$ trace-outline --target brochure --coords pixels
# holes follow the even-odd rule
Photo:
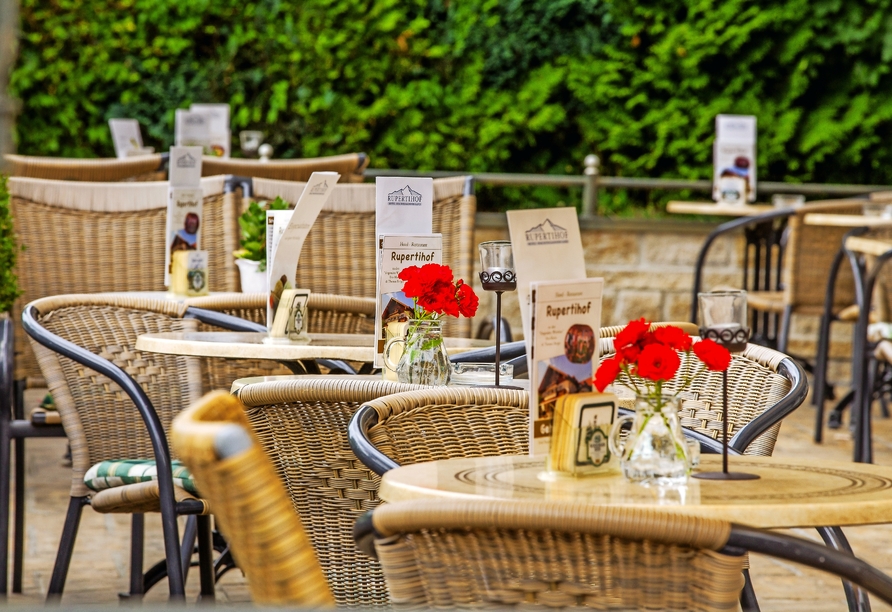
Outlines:
[[[530,285],[532,281],[587,278],[577,213],[573,207],[507,211],[507,217],[517,279],[517,293],[522,320],[524,338],[530,338]]]
[[[535,455],[548,453],[553,429],[553,419],[557,401],[562,395],[592,392],[594,373],[598,364],[598,345],[603,285],[603,278],[554,281],[534,281],[531,285],[532,316],[531,321],[531,341],[527,341],[530,366],[530,453]]]
[[[207,147],[206,154],[219,157],[229,158],[231,146],[230,115],[230,104],[191,104],[189,111],[205,114],[207,121]]]
[[[756,116],[716,115],[716,138],[714,144],[714,162],[713,199],[718,202],[733,204],[743,204],[756,201]]]
[[[201,249],[200,233],[203,201],[203,192],[201,186],[201,151],[199,147],[170,147],[168,203],[166,222],[165,285],[171,286],[170,278],[172,253],[179,251],[191,251]]]
[[[131,152],[142,152],[144,151],[139,122],[134,119],[109,119],[109,125],[115,150],[116,157],[119,159],[129,158]]]
[[[278,316],[278,304],[284,290],[295,289],[295,276],[299,258],[307,236],[324,204],[328,201],[340,176],[338,172],[313,172],[295,206],[284,230],[279,236],[274,231],[272,255],[268,260],[270,298],[268,304],[268,329],[272,330],[275,325],[275,320]],[[280,217],[273,216],[274,221]]]
[[[402,290],[404,283],[398,276],[403,269],[413,266],[421,266],[431,263],[442,264],[442,234],[385,234],[379,237],[376,300],[376,336],[375,367],[384,368],[383,352],[386,342],[393,337],[401,337],[404,323],[411,318],[413,300],[406,297]],[[397,354],[391,351],[391,360],[397,359]]]

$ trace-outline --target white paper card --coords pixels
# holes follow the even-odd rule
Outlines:
[[[413,266],[421,266],[431,263],[442,264],[442,234],[413,235],[401,234],[384,234],[379,239],[376,300],[376,336],[375,367],[384,367],[382,356],[386,341],[398,333],[398,324],[408,321],[411,317],[413,302],[412,298],[407,298],[402,291],[405,282],[397,277],[403,269]]]
[[[141,151],[143,148],[140,126],[137,120],[133,119],[109,119],[109,125],[115,149],[116,158],[121,159],[129,157],[131,151]]]
[[[170,287],[171,259],[172,252],[180,250],[197,250],[201,248],[200,233],[203,198],[203,192],[201,186],[201,150],[197,147],[170,147],[168,202],[166,221],[166,235],[165,270],[164,283]]]
[[[584,257],[576,210],[572,207],[507,211],[507,216],[517,279],[517,292],[523,326],[524,338],[530,338],[530,285],[532,281],[549,280],[584,279],[586,274]]]
[[[210,119],[205,113],[183,109],[177,109],[175,115],[175,142],[177,146],[196,146],[201,147],[202,151],[206,150],[209,146],[210,142],[210,131],[209,127]]]
[[[432,178],[378,177],[376,181],[376,237],[385,234],[428,234],[432,233],[433,207],[433,182]]]
[[[193,146],[189,147],[174,146],[170,148],[169,171],[169,179],[171,187],[200,187],[201,183],[201,159],[202,151],[200,147]]]
[[[713,196],[714,200],[727,203],[752,202],[756,201],[756,116],[716,115],[716,137],[714,145],[714,163]],[[741,183],[744,187],[744,193],[738,191]],[[739,179],[743,182],[726,180],[721,179]]]
[[[557,400],[564,395],[593,391],[593,377],[598,364],[597,350],[601,315],[601,303],[604,282],[602,278],[531,282],[531,341],[527,341],[530,364],[530,454],[535,455],[548,453],[552,434],[552,421]]]
[[[324,204],[329,200],[341,175],[336,172],[314,172],[310,177],[300,197],[296,203],[292,214],[284,231],[273,246],[272,257],[268,262],[270,285],[270,299],[268,303],[268,330],[273,328],[277,314],[278,302],[284,289],[294,289],[296,270],[301,252],[307,236]]]
[[[207,118],[207,145],[206,154],[229,159],[231,146],[230,115],[230,104],[192,104],[189,111],[201,113]]]

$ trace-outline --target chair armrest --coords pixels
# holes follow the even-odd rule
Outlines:
[[[452,363],[468,363],[479,362],[492,363],[495,359],[495,346],[467,351],[449,358]],[[526,356],[526,346],[524,341],[514,341],[516,342],[502,343],[500,347],[500,360],[507,361],[522,356]]]
[[[348,426],[348,441],[356,457],[368,468],[377,475],[383,476],[386,472],[401,466],[382,453],[368,438],[368,430],[377,423],[379,417],[375,409],[367,405],[363,405],[353,416]]]
[[[353,536],[357,549],[361,552],[374,560],[378,559],[377,552],[374,545],[374,542],[378,535],[375,531],[372,518],[373,511],[370,510],[360,515],[353,527]]]
[[[230,331],[253,332],[266,332],[267,329],[265,325],[223,313],[189,306],[184,316],[187,318],[193,318],[203,323],[217,326]]]

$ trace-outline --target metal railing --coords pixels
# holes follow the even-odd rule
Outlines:
[[[612,177],[601,176],[599,171],[600,159],[594,154],[585,157],[583,175],[567,175],[446,171],[422,171],[398,169],[366,169],[365,177],[391,176],[395,175],[435,177],[460,176],[472,175],[477,183],[491,185],[543,185],[561,187],[582,187],[581,216],[596,216],[598,208],[598,192],[600,188],[658,190],[689,190],[707,193],[712,192],[712,180],[701,180]],[[756,184],[759,194],[792,193],[805,195],[848,196],[861,195],[876,191],[892,190],[892,185],[870,185],[772,182],[767,181]]]

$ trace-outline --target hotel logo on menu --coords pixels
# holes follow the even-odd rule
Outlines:
[[[544,222],[530,229],[525,232],[526,240],[528,245],[537,245],[552,244],[569,243],[568,231],[564,228],[554,224],[547,218]]]
[[[421,206],[422,202],[422,195],[406,185],[404,188],[388,193],[387,198],[387,205],[410,206]]]

